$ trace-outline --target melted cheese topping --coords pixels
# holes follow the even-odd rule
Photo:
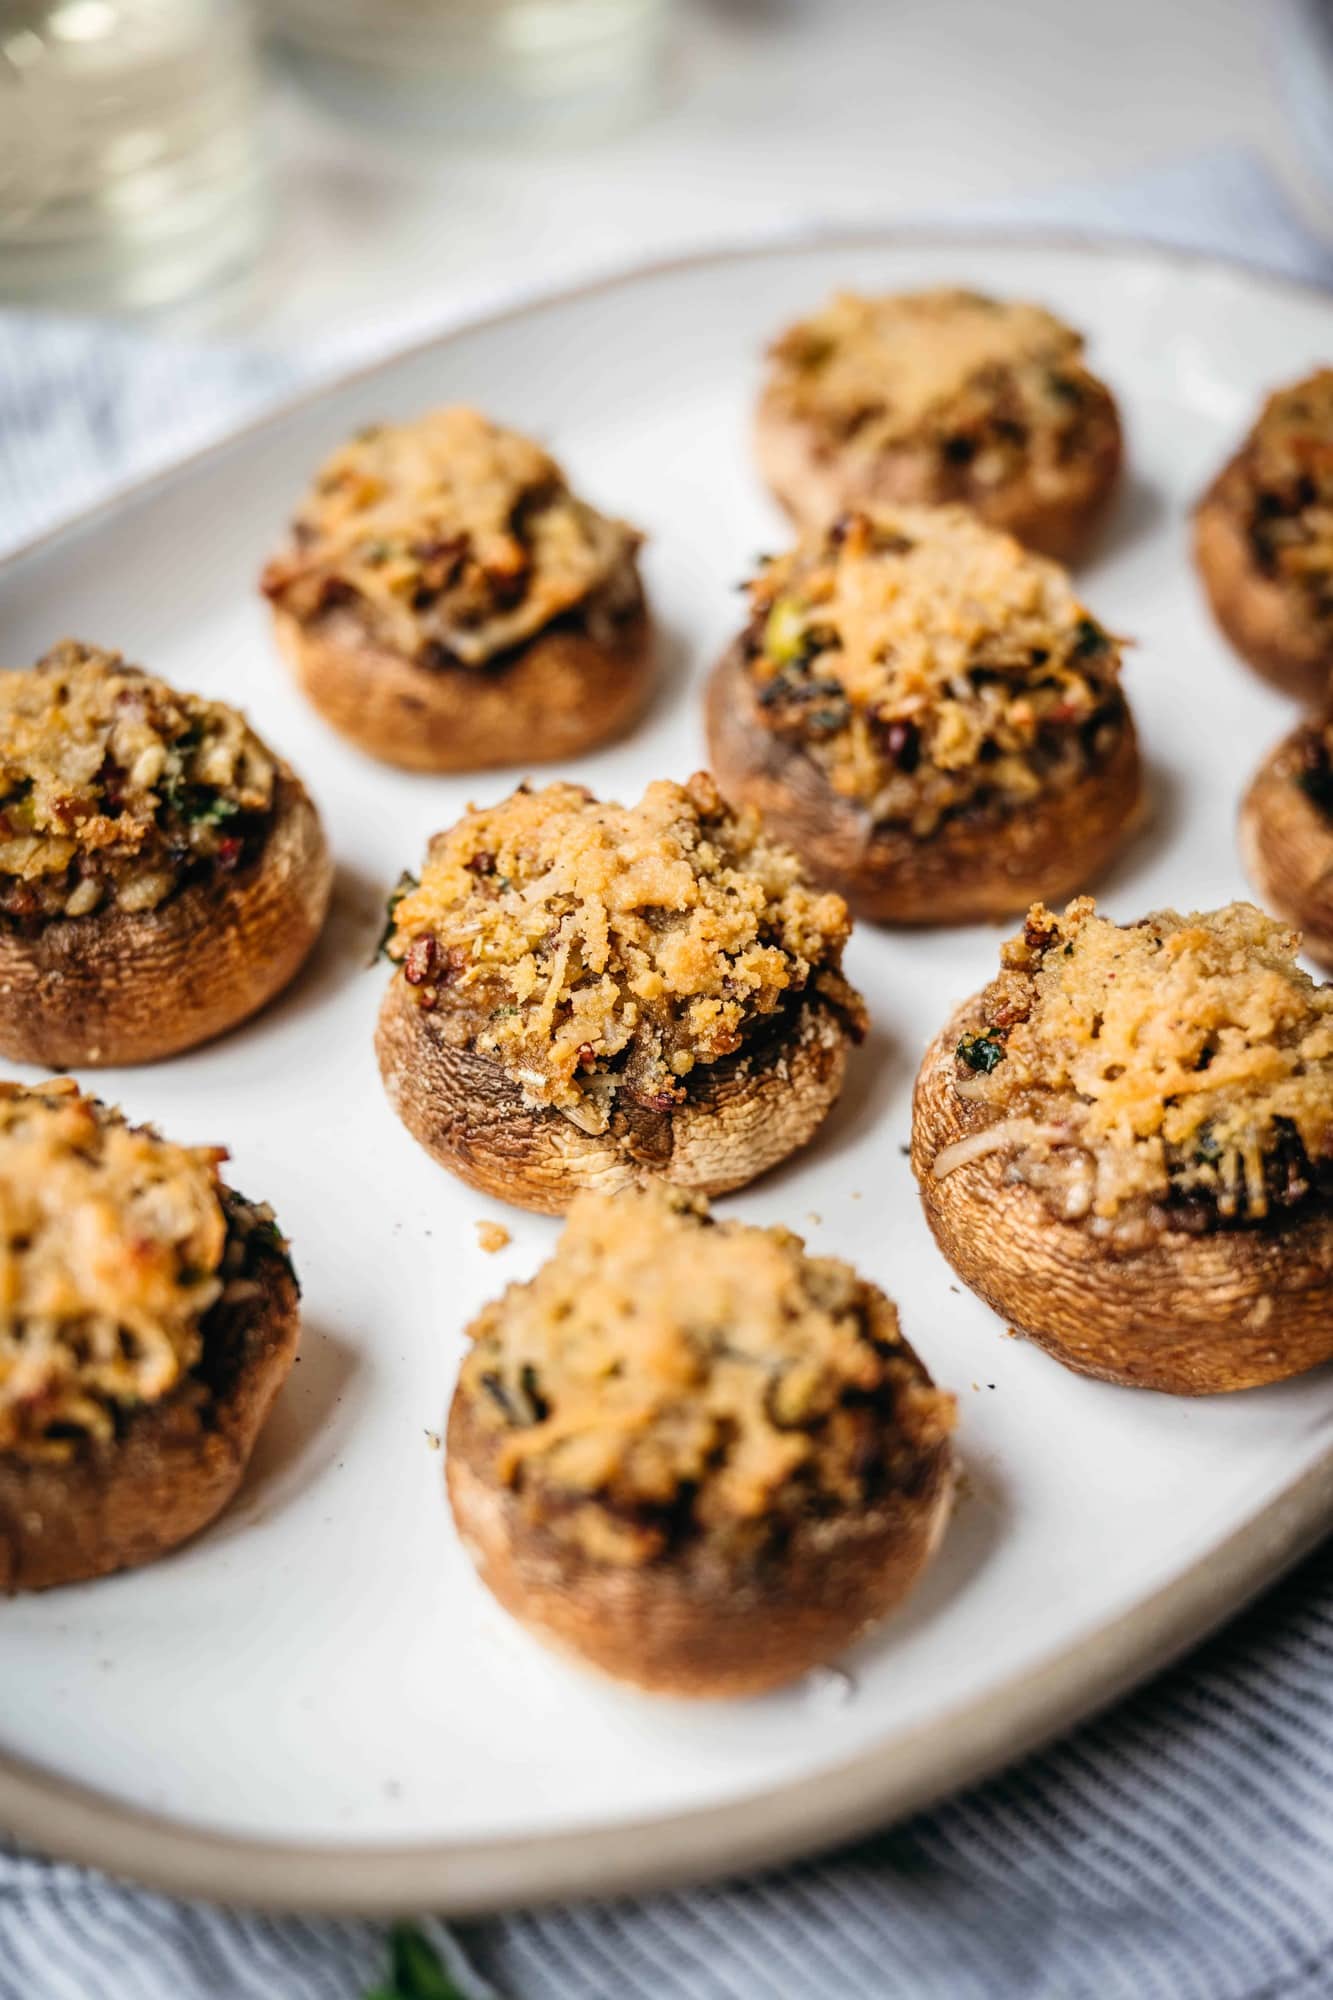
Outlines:
[[[461,1383],[479,1417],[497,1436],[497,1471],[556,1533],[574,1538],[594,1559],[638,1563],[661,1552],[675,1527],[718,1533],[780,1517],[798,1520],[822,1508],[854,1508],[910,1484],[922,1458],[953,1426],[953,1399],[938,1392],[901,1342],[895,1308],[844,1263],[806,1256],[801,1239],[786,1230],[710,1221],[705,1204],[657,1187],[610,1198],[585,1194],[574,1204],[555,1253],[529,1283],[513,1285],[474,1322]]]
[[[382,642],[425,664],[447,659],[478,667],[605,591],[638,602],[631,563],[640,537],[623,523],[602,515],[572,494],[559,467],[537,444],[465,407],[449,407],[407,425],[371,427],[334,454],[323,466],[293,525],[293,549],[267,566],[262,585],[267,594],[302,621],[353,599]]]
[[[1054,1194],[1062,1214],[1109,1219],[1126,1207],[1186,1198],[1208,1203],[1225,1219],[1254,1222],[1308,1194],[1333,1155],[1333,986],[1318,986],[1296,965],[1297,935],[1247,903],[1185,916],[1165,910],[1123,929],[1097,914],[1092,899],[1082,898],[1058,917],[1035,905],[1021,934],[1002,950],[1003,971],[982,996],[983,1031],[960,1045],[957,1079],[961,1092],[1014,1122],[997,1135],[1021,1156],[1018,1169]]]
[[[19,917],[79,916],[109,902],[126,912],[153,909],[187,877],[211,865],[237,866],[272,810],[277,774],[275,760],[234,708],[177,691],[124,662],[118,654],[65,641],[31,669],[0,674],[0,909]]]
[[[1333,633],[1333,370],[1325,369],[1270,396],[1244,446],[1220,478],[1220,492],[1242,515],[1256,559],[1265,573],[1299,592],[1310,616]]]
[[[774,346],[770,394],[787,413],[812,421],[859,456],[873,456],[899,446],[965,440],[976,443],[997,414],[1028,432],[1058,434],[1080,423],[1089,402],[1105,400],[1105,390],[1081,366],[1083,341],[1075,331],[1036,305],[998,301],[965,291],[945,289],[883,298],[838,293],[820,312],[790,329]],[[1003,431],[984,441],[998,456],[994,483],[1010,469]],[[984,485],[992,470],[983,463],[972,468]]]
[[[761,717],[775,732],[801,741],[840,794],[866,803],[877,820],[906,822],[923,836],[948,812],[984,791],[1014,805],[1081,774],[1097,748],[1093,733],[1100,723],[1120,724],[1119,647],[1077,599],[1065,571],[960,509],[903,507],[853,514],[765,566],[749,588],[752,616],[747,643]]]
[[[71,1082],[57,1081],[32,1089],[0,1084],[0,1450],[54,1456],[69,1450],[76,1434],[105,1439],[114,1433],[115,1412],[167,1396],[200,1356],[200,1318],[221,1295],[227,1227],[217,1170],[222,1151],[172,1145],[148,1128],[130,1127],[120,1113],[81,1095]]]
[[[435,1008],[443,995],[476,1049],[499,1060],[530,1101],[557,1107],[587,1131],[606,1130],[618,1092],[660,1111],[683,1099],[691,1070],[738,1052],[755,1026],[804,993],[816,991],[859,1027],[863,1004],[841,978],[839,965],[851,922],[841,897],[810,888],[794,855],[766,839],[754,815],[733,815],[705,773],[683,787],[666,781],[650,785],[636,808],[600,803],[582,788],[563,783],[517,792],[490,810],[474,811],[432,842],[420,885],[395,903],[389,953],[423,1005]]]

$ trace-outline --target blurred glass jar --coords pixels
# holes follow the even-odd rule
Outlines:
[[[621,127],[652,107],[660,86],[669,0],[262,0],[265,15],[282,41],[299,56],[302,78],[335,109],[409,136],[584,136],[590,128]]]
[[[0,0],[0,298],[83,308],[166,306],[236,273],[257,249],[264,220],[253,24],[242,0]]]

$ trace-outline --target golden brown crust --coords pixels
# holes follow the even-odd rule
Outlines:
[[[1261,764],[1241,804],[1238,826],[1239,845],[1246,871],[1268,907],[1299,929],[1308,955],[1326,969],[1333,970],[1333,823],[1296,781],[1297,759],[1308,729],[1303,725],[1282,741]]]
[[[1311,699],[1321,698],[1328,688],[1333,660],[1300,595],[1264,573],[1258,564],[1241,520],[1224,495],[1226,478],[1237,461],[1233,460],[1208,490],[1194,514],[1194,555],[1214,616],[1233,647],[1254,670],[1288,693]]]
[[[847,509],[873,504],[965,504],[990,526],[1010,532],[1030,548],[1062,562],[1074,562],[1085,552],[1118,484],[1123,456],[1122,433],[1114,403],[1107,391],[1105,421],[1094,448],[1070,458],[1055,477],[1048,468],[1040,482],[1029,475],[989,488],[980,486],[966,469],[942,464],[933,446],[905,443],[863,461],[837,451],[810,421],[788,411],[770,386],[760,399],[755,426],[755,448],[762,476],[786,512],[803,529],[822,527]]]
[[[103,910],[81,917],[51,919],[29,934],[11,924],[0,926],[0,1053],[13,1060],[64,1068],[136,1064],[166,1058],[221,1034],[262,1007],[293,978],[319,936],[331,892],[333,865],[317,812],[300,782],[285,766],[280,773],[272,824],[258,858],[243,869],[189,885],[155,909],[143,913]]]
[[[1165,1230],[1141,1248],[1120,1249],[1083,1225],[1058,1221],[1033,1187],[1008,1178],[1005,1154],[993,1151],[937,1178],[932,1168],[940,1151],[988,1123],[992,1113],[959,1097],[954,1085],[954,1052],[961,1037],[986,1025],[977,995],[945,1025],[925,1055],[915,1087],[911,1158],[928,1221],[943,1254],[966,1284],[1014,1327],[1072,1369],[1123,1385],[1194,1395],[1244,1389],[1291,1377],[1333,1359],[1333,1218],[1319,1209],[1289,1224],[1219,1229],[1200,1236]]]
[[[540,1212],[561,1213],[583,1188],[609,1193],[654,1178],[712,1196],[749,1183],[809,1141],[839,1096],[852,1034],[839,1014],[814,997],[776,1018],[773,1030],[749,1037],[745,1053],[700,1067],[688,1079],[685,1100],[668,1110],[619,1108],[607,1132],[586,1133],[558,1110],[530,1104],[497,1061],[448,1040],[443,1013],[423,1010],[399,976],[385,992],[376,1035],[377,1057],[389,1099],[409,1131],[435,1159],[482,1192]]]
[[[404,769],[451,772],[566,759],[625,734],[645,707],[654,687],[654,643],[651,622],[640,591],[637,605],[599,636],[572,619],[539,634],[494,664],[426,666],[376,641],[352,609],[343,606],[305,624],[275,607],[276,639],[310,700],[336,730],[369,754]]]
[[[1058,900],[1088,885],[1121,845],[1132,823],[1141,791],[1136,732],[1127,709],[1117,743],[1106,765],[1091,769],[1069,789],[1004,814],[957,815],[925,841],[901,827],[876,825],[866,807],[835,794],[823,771],[799,746],[783,740],[763,723],[739,639],[723,657],[710,679],[705,700],[710,761],[720,787],[733,806],[754,806],[772,833],[794,847],[817,880],[839,890],[857,916],[903,924],[955,924],[1009,916],[1035,898]]]
[[[200,1366],[162,1401],[134,1410],[111,1440],[80,1438],[70,1458],[50,1461],[0,1453],[0,1592],[48,1589],[150,1562],[200,1531],[226,1506],[239,1486],[262,1423],[295,1358],[299,1337],[298,1293],[284,1258],[267,1253],[256,1274],[261,1294],[240,1304],[218,1306],[210,1317]]]
[[[703,1537],[669,1558],[636,1567],[595,1561],[572,1543],[526,1521],[515,1496],[494,1474],[495,1438],[476,1420],[469,1398],[456,1392],[448,1420],[446,1476],[455,1522],[482,1579],[501,1604],[542,1640],[613,1677],[652,1692],[691,1697],[744,1696],[785,1683],[835,1656],[902,1600],[925,1566],[947,1522],[953,1492],[953,1457],[947,1435],[941,1435],[911,1492],[896,1492],[857,1513],[842,1513],[802,1524],[779,1556],[740,1571],[723,1551]]]

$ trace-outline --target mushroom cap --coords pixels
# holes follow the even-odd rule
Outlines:
[[[1306,953],[1327,970],[1333,970],[1333,823],[1292,779],[1290,759],[1302,731],[1296,730],[1275,747],[1257,771],[1241,804],[1238,823],[1239,844],[1245,869],[1267,906],[1302,932]]]
[[[745,1185],[808,1142],[834,1104],[841,1089],[852,1033],[832,1007],[810,996],[749,1039],[739,1054],[694,1069],[686,1083],[686,1100],[665,1111],[625,1106],[603,1134],[586,1133],[558,1110],[529,1103],[498,1061],[449,1041],[442,1018],[448,1001],[432,1012],[419,1007],[402,976],[395,974],[383,999],[375,1041],[386,1093],[405,1126],[435,1159],[482,1192],[540,1212],[559,1213],[586,1187],[607,1193],[656,1177],[711,1196]]]
[[[943,1254],[964,1282],[1008,1322],[1071,1369],[1120,1384],[1194,1396],[1248,1388],[1298,1375],[1333,1358],[1333,1217],[1320,1208],[1294,1221],[1219,1229],[1200,1236],[1164,1230],[1149,1246],[1127,1252],[1080,1224],[1057,1219],[1033,1187],[1007,1179],[1005,1156],[994,1151],[936,1178],[933,1164],[941,1150],[992,1123],[986,1107],[961,1099],[953,1086],[954,1051],[961,1036],[985,1026],[979,995],[973,997],[949,1021],[927,1050],[915,1086],[911,1157],[927,1219]]]
[[[704,1698],[755,1694],[791,1680],[835,1656],[901,1601],[925,1567],[947,1524],[954,1488],[954,1458],[947,1434],[926,1451],[911,1491],[892,1492],[871,1506],[803,1521],[776,1560],[744,1564],[703,1534],[689,1538],[678,1551],[639,1566],[603,1562],[525,1519],[517,1499],[495,1476],[493,1439],[478,1421],[467,1393],[456,1390],[448,1419],[445,1468],[450,1501],[461,1538],[484,1583],[501,1604],[543,1641],[612,1677],[651,1692]]]
[[[1194,558],[1216,621],[1233,647],[1254,670],[1286,692],[1303,698],[1322,699],[1329,685],[1333,654],[1308,615],[1299,596],[1262,571],[1232,507],[1223,499],[1227,467],[1201,499],[1194,516]]]
[[[1105,422],[1095,448],[1037,476],[1030,472],[983,489],[961,469],[942,466],[934,445],[903,443],[868,459],[851,458],[823,437],[814,423],[787,410],[771,387],[760,396],[754,434],[756,456],[763,479],[794,523],[804,529],[825,526],[845,510],[870,504],[966,504],[987,524],[1012,533],[1028,547],[1068,564],[1083,555],[1117,487],[1123,458],[1123,437],[1114,401],[1106,391]]]
[[[738,638],[726,652],[708,682],[706,705],[710,761],[722,791],[733,805],[755,807],[769,830],[796,849],[815,878],[841,892],[857,916],[899,924],[952,925],[1010,916],[1037,899],[1054,903],[1088,887],[1116,852],[1133,824],[1140,797],[1141,775],[1136,731],[1127,707],[1116,747],[1103,767],[1088,770],[1072,787],[1003,812],[954,815],[926,840],[901,827],[877,825],[865,806],[836,794],[815,759],[765,726]]]
[[[256,1274],[260,1292],[242,1303],[212,1309],[201,1362],[166,1398],[131,1411],[107,1442],[83,1437],[65,1460],[28,1459],[12,1452],[0,1453],[0,1592],[47,1589],[147,1563],[199,1532],[228,1504],[239,1486],[261,1426],[293,1363],[299,1340],[298,1291],[284,1258],[266,1252]]]
[[[637,605],[601,638],[569,620],[542,631],[493,666],[425,666],[377,641],[351,607],[342,607],[306,624],[278,608],[274,610],[277,641],[311,702],[338,732],[370,755],[402,768],[442,773],[565,759],[623,735],[640,716],[654,689],[654,630],[640,591]]]
[[[96,910],[86,916],[50,918],[32,936],[0,923],[0,1053],[12,1060],[63,1068],[118,1066],[161,1060],[219,1035],[254,1013],[290,982],[312,949],[324,924],[334,869],[318,814],[298,778],[282,766],[269,831],[259,854],[241,870],[190,884],[151,911]]]

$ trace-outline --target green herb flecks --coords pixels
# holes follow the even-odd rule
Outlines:
[[[980,1034],[963,1036],[957,1045],[956,1054],[958,1059],[975,1072],[990,1074],[1005,1057],[1006,1052],[1001,1040],[994,1030],[989,1029]]]
[[[806,618],[805,609],[797,599],[783,596],[774,603],[765,624],[763,644],[766,657],[780,665],[792,665],[803,659],[807,651]]]
[[[242,810],[237,802],[212,788],[189,783],[180,775],[167,780],[162,789],[164,804],[181,819],[190,825],[219,826],[237,817]]]
[[[1085,615],[1079,620],[1071,656],[1077,659],[1091,658],[1104,652],[1110,648],[1111,640],[1104,628],[1094,619]]]
[[[398,1924],[393,1927],[389,1937],[390,1967],[388,1980],[367,1992],[364,2000],[468,2000],[466,1996],[446,1971],[437,1951],[414,1925]]]
[[[385,905],[385,920],[370,962],[372,964],[388,957],[388,947],[396,926],[397,910],[403,898],[419,886],[418,879],[409,871],[403,870]]]

